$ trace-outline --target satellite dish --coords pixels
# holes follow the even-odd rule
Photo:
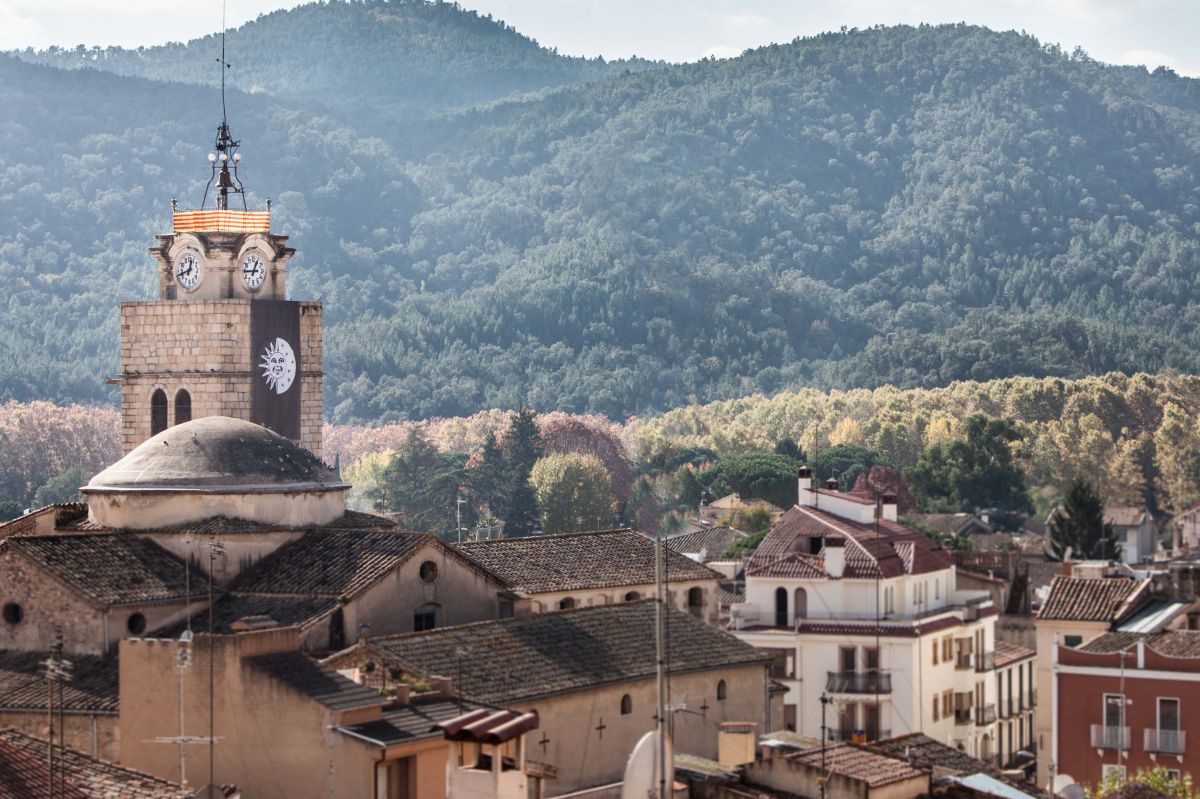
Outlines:
[[[657,730],[646,733],[638,742],[627,763],[621,795],[621,799],[646,799],[656,795],[659,779],[659,739]],[[669,736],[665,742],[665,758],[668,769],[667,778],[673,785],[674,776],[673,753]]]

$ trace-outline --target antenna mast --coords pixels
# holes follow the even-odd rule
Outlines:
[[[210,152],[208,158],[213,172],[205,190],[201,205],[201,210],[205,206],[208,194],[215,179],[217,184],[216,210],[229,210],[229,194],[241,195],[243,210],[249,210],[246,202],[244,188],[238,176],[238,166],[242,156],[236,152],[241,142],[232,138],[228,123],[225,91],[226,85],[226,71],[232,68],[226,59],[226,23],[225,4],[223,0],[222,6],[221,53],[217,61],[220,66],[221,79],[220,84],[222,112],[222,120],[217,132],[214,148],[215,152]]]

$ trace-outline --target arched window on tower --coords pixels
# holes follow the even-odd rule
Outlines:
[[[150,432],[152,436],[162,432],[167,429],[168,423],[168,401],[165,392],[161,389],[156,389],[152,395],[151,400],[151,417]]]
[[[175,396],[175,424],[177,425],[190,421],[192,417],[192,410],[190,394],[186,389],[180,389]]]

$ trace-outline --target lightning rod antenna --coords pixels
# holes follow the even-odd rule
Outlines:
[[[222,0],[221,60],[220,58],[221,70],[222,125],[227,127],[227,118],[225,96],[225,86],[226,70],[230,68],[226,61],[226,50],[225,46],[227,25],[226,20],[226,0]]]

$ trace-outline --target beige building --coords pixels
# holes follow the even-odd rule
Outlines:
[[[616,530],[503,539],[459,544],[458,549],[502,578],[522,600],[522,609],[537,613],[631,602],[655,595],[655,543],[630,529]],[[712,624],[717,625],[720,607],[719,584],[721,574],[668,548],[666,561],[670,604]]]
[[[929,771],[916,768],[901,760],[878,753],[864,747],[842,743],[823,747],[818,746],[792,751],[764,747],[764,758],[746,767],[746,780],[752,784],[786,792],[790,795],[810,797],[822,796],[826,799],[909,799],[930,794],[931,778]]]
[[[382,689],[398,680],[425,680],[449,674],[465,699],[538,714],[539,730],[528,746],[527,764],[534,790],[550,797],[621,781],[629,754],[641,736],[654,728],[656,712],[654,601],[639,601],[446,628],[434,631],[371,639],[326,659],[325,664]],[[669,615],[669,700],[674,751],[716,759],[721,722],[754,722],[759,730],[771,729],[766,655],[680,610]]]

